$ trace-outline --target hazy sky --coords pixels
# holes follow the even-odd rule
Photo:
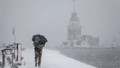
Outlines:
[[[48,40],[47,46],[49,46],[58,45],[67,40],[67,25],[69,24],[69,20],[73,11],[73,4],[72,0],[0,0],[0,45],[2,45],[4,43],[8,44],[13,42],[12,28],[15,26],[16,28],[16,34],[17,42],[19,42],[23,44],[25,46],[32,46],[32,40],[31,42],[32,35],[40,33],[39,34],[45,35]],[[120,16],[120,0],[76,0],[76,11],[78,14],[82,28],[82,34],[91,35],[94,37],[100,37],[100,42],[103,43],[107,43],[106,45],[112,44],[111,43],[113,36],[115,36],[117,40],[118,43],[120,39]]]

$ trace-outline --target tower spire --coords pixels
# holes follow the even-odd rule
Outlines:
[[[75,13],[75,0],[73,0],[73,10]]]

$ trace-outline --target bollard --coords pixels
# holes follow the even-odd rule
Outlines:
[[[10,49],[3,49],[2,52],[2,63],[3,67],[6,67],[4,66],[8,64],[12,66],[13,65],[12,58],[12,50]],[[7,63],[7,61],[8,61],[8,62]]]
[[[17,43],[16,46],[16,52],[17,50],[16,54],[17,53],[16,57],[16,61],[20,62],[22,58],[21,54],[22,54],[21,50],[22,52],[22,45],[19,43]]]
[[[4,58],[5,60],[5,54],[3,49],[2,52],[2,64],[4,68],[5,63]]]

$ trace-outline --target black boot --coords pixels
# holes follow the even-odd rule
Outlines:
[[[37,67],[37,63],[35,63],[36,68]]]
[[[40,67],[40,64],[38,64],[38,67]]]

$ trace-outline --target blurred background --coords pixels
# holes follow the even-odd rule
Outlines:
[[[27,1],[22,0],[18,1],[14,0],[1,0],[0,3],[0,44],[7,43],[5,44],[12,43],[13,41],[12,30],[15,25],[16,35],[16,40],[19,42],[23,42],[24,46],[31,46],[31,39],[32,35],[40,33],[41,34],[45,35],[48,39],[49,41],[47,46],[56,46],[60,44],[64,41],[67,40],[67,27],[69,24],[69,20],[73,11],[73,1],[71,0],[70,1],[66,0],[57,0],[59,1],[53,0],[49,0],[51,1],[45,0],[46,1],[40,0],[34,0],[36,1],[30,0],[25,0]],[[116,42],[116,43],[119,47],[120,33],[120,23],[119,25],[120,18],[119,20],[120,14],[120,9],[119,5],[120,1],[118,0],[112,1],[114,0],[76,0],[75,5],[75,9],[78,14],[78,16],[80,20],[80,24],[82,28],[82,32],[80,33],[87,35],[91,35],[94,37],[99,37],[100,39],[100,45],[103,46],[110,46],[112,43],[113,37],[115,37],[117,41]]]
[[[6,45],[10,44],[14,42],[13,29],[15,27],[14,32],[15,30],[16,42],[22,43],[23,47],[28,48],[33,48],[32,36],[36,34],[41,34],[45,36],[48,40],[46,47],[58,50],[64,54],[68,56],[84,62],[89,64],[92,63],[92,65],[102,68],[114,68],[115,66],[119,67],[119,61],[117,61],[119,57],[119,52],[120,52],[118,48],[120,47],[120,18],[120,0],[0,0],[0,45],[1,47],[6,44]],[[94,47],[88,46],[90,47],[84,48],[86,47],[73,47],[69,46],[69,40],[70,42],[68,35],[72,33],[69,33],[69,26],[71,22],[71,20],[72,16],[74,19],[74,12],[76,13],[77,17],[80,27],[80,37],[86,36],[90,36],[92,38],[98,38],[98,45]],[[68,45],[67,50],[66,47],[66,42]],[[105,59],[109,57],[107,56],[111,57],[109,59]],[[106,61],[107,62],[110,61],[107,65]],[[109,65],[113,64],[113,67]],[[88,56],[92,56],[90,57],[88,59]],[[75,21],[73,20],[72,20],[73,23]],[[72,53],[73,55],[69,54]],[[80,57],[81,55],[81,58],[77,58]],[[104,55],[104,58],[100,58],[103,57]]]

